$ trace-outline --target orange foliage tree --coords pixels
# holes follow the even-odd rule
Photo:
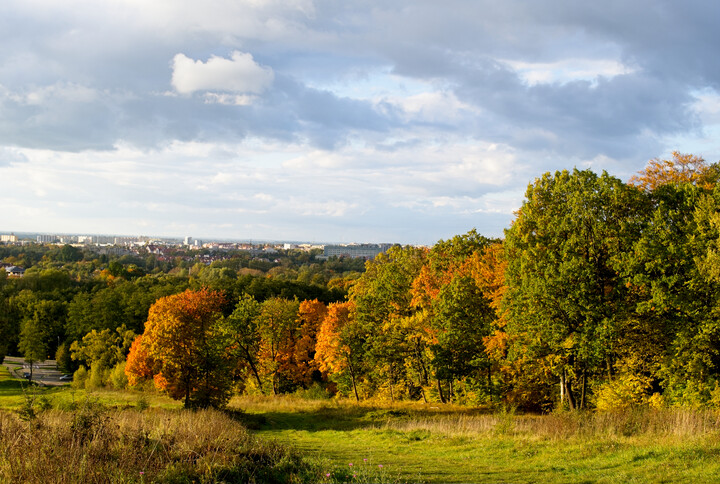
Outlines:
[[[684,154],[674,151],[670,160],[651,159],[646,168],[630,179],[629,183],[647,191],[654,191],[658,186],[674,183],[690,183],[706,189],[713,189],[718,176],[718,168],[715,164],[709,166],[703,158],[690,154]]]
[[[258,358],[261,367],[264,373],[272,382],[273,395],[281,392],[287,383],[292,383],[292,371],[294,350],[297,339],[297,314],[300,304],[296,301],[279,298],[271,298],[261,303],[260,311],[257,317],[257,326],[260,339],[260,346]]]
[[[341,380],[348,374],[356,400],[359,401],[359,396],[357,388],[357,379],[359,375],[359,367],[363,359],[362,342],[357,331],[358,327],[353,315],[354,307],[353,302],[331,303],[327,309],[327,313],[320,326],[317,336],[316,351],[314,357],[320,371],[331,374],[334,379]]]
[[[147,369],[152,365],[156,385],[177,399],[184,399],[184,407],[220,407],[225,405],[229,399],[232,384],[229,368],[232,362],[228,351],[229,343],[223,332],[219,330],[225,299],[221,293],[204,289],[196,291],[188,290],[182,293],[158,299],[151,308],[142,338],[134,343],[128,372],[129,378],[147,377]]]
[[[307,386],[311,384],[314,379],[319,379],[318,363],[315,359],[317,335],[321,324],[327,313],[327,306],[323,303],[317,300],[305,300],[300,303],[298,313],[299,333],[294,349],[293,365],[289,369],[292,374],[290,375],[295,382]]]
[[[143,335],[138,335],[132,342],[126,362],[125,371],[130,386],[135,386],[145,380],[152,378],[154,373],[153,369],[154,365],[154,361],[149,355],[146,348],[142,345]]]

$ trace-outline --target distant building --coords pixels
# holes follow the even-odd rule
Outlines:
[[[22,268],[17,266],[10,266],[5,268],[8,277],[23,277],[24,275],[25,269]]]
[[[186,236],[184,239],[184,245],[188,246],[191,245],[192,245],[193,238],[190,236]]]
[[[326,245],[324,248],[324,258],[328,258],[333,256],[342,257],[357,258],[372,259],[377,256],[377,255],[386,251],[393,245],[391,244],[353,244],[349,245]]]
[[[9,234],[11,235],[0,235],[0,242],[3,243],[17,243],[18,241],[17,236],[13,234]]]
[[[95,244],[100,245],[114,245],[115,243],[115,237],[111,236],[93,236],[91,241]]]
[[[58,241],[58,237],[55,235],[37,235],[37,242],[42,243],[53,243]]]

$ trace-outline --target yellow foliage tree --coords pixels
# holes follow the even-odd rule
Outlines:
[[[690,154],[683,154],[673,150],[671,160],[651,159],[646,167],[630,179],[629,183],[647,191],[652,191],[660,186],[672,183],[690,183],[706,189],[714,188],[717,172],[715,165],[708,165],[703,158]]]

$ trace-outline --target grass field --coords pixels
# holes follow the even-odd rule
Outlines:
[[[0,483],[10,475],[26,480],[36,474],[12,474],[28,454],[8,453],[20,442],[31,442],[43,435],[44,452],[31,461],[40,463],[42,455],[65,452],[48,447],[47,434],[53,429],[57,445],[76,441],[76,416],[90,405],[102,409],[103,422],[116,422],[93,434],[104,445],[136,443],[107,454],[131,469],[118,475],[116,482],[190,482],[170,476],[192,476],[198,482],[212,482],[221,475],[233,476],[231,467],[248,469],[245,455],[256,455],[274,469],[268,476],[305,482],[512,482],[589,482],[720,482],[720,413],[697,409],[638,410],[612,413],[562,413],[540,416],[505,413],[490,414],[481,410],[443,405],[363,403],[329,400],[306,400],[295,397],[236,397],[231,401],[229,419],[217,414],[196,414],[181,411],[179,403],[153,393],[110,391],[85,392],[65,387],[27,390],[25,381],[13,379],[0,368],[0,437],[5,438],[14,429],[13,445],[5,448],[5,456],[15,456],[15,465],[2,468]],[[21,422],[17,416],[29,396],[37,401],[44,399],[53,410],[39,411],[39,426]],[[143,459],[120,459],[139,442],[165,442],[164,455],[169,461],[153,462],[155,452],[149,447],[138,447]],[[171,437],[168,421],[186,430],[182,442]],[[212,432],[205,437],[218,445],[191,447],[205,430]],[[96,482],[85,474],[72,476],[71,482]],[[129,432],[104,436],[103,432],[123,427]],[[199,462],[209,466],[204,472],[190,465]],[[201,459],[187,456],[191,453],[211,452]],[[95,444],[89,445],[85,458],[92,458]],[[139,461],[148,462],[148,470],[138,471]],[[48,482],[41,479],[45,472],[27,482]],[[300,451],[287,453],[287,446]],[[257,467],[250,470],[259,476]]]
[[[290,398],[280,399],[238,398],[231,403],[246,411],[249,426],[256,428],[259,435],[295,446],[308,455],[318,458],[329,472],[348,468],[349,464],[374,467],[381,465],[388,480],[399,482],[573,482],[720,482],[720,418],[717,413],[694,410],[641,411],[612,414],[562,414],[545,416],[487,415],[454,407],[433,408],[423,405],[380,406],[310,402]]]

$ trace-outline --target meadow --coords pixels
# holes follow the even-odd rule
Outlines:
[[[226,411],[183,410],[180,404],[154,392],[103,390],[87,392],[64,387],[29,388],[0,369],[0,483],[94,482],[141,483],[150,482],[424,482],[428,483],[453,482],[717,482],[720,471],[720,413],[701,409],[640,409],[612,412],[558,412],[547,415],[526,415],[436,404],[373,402],[358,403],[332,399],[310,399],[295,395],[234,397]]]
[[[581,412],[562,412],[546,415],[517,415],[511,412],[490,413],[461,407],[414,404],[356,404],[351,402],[307,401],[291,397],[277,398],[242,397],[230,403],[244,410],[250,427],[257,429],[257,434],[297,448],[306,455],[323,459],[328,472],[346,474],[349,468],[383,466],[384,482],[508,482],[519,483],[542,482],[574,483],[581,482],[717,482],[720,474],[720,414],[715,411],[696,409],[640,409],[603,413]]]

